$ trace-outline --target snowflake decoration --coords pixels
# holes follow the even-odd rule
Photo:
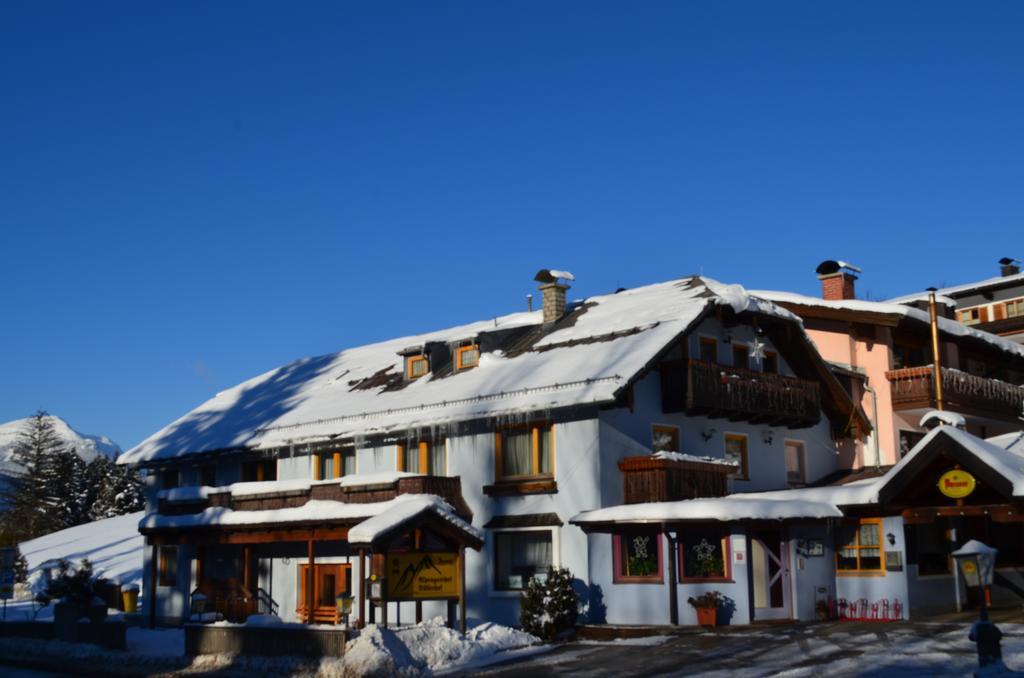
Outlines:
[[[713,557],[716,547],[703,538],[700,543],[693,546],[692,549],[695,553],[698,560],[703,561],[708,561]]]
[[[643,559],[647,559],[648,557],[647,549],[650,538],[649,536],[638,536],[633,539],[633,547],[637,558]]]
[[[761,341],[760,337],[756,337],[749,348],[748,355],[756,361],[759,366],[761,362],[766,356],[765,348],[767,344]]]

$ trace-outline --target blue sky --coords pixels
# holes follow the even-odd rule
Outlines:
[[[876,298],[996,275],[1000,256],[1023,257],[1024,3],[759,2],[530,2],[288,3],[212,2],[8,2],[0,3],[0,373],[0,422],[44,408],[129,447],[221,389],[295,358],[522,309],[536,269],[555,266],[576,273],[575,297],[696,273],[747,286],[817,293],[814,265],[829,257],[855,262],[864,269],[858,292]]]

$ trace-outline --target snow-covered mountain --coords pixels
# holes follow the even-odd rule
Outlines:
[[[56,433],[65,444],[74,447],[81,458],[87,462],[91,461],[101,454],[115,459],[122,451],[118,445],[105,436],[82,434],[75,430],[65,421],[59,417],[52,415],[48,415]],[[17,467],[11,460],[14,448],[20,432],[31,418],[26,418],[5,423],[0,425],[0,473],[18,471]]]

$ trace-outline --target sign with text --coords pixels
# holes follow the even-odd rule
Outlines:
[[[457,553],[439,552],[418,552],[414,553],[389,554],[387,558],[387,575],[386,579],[387,597],[391,600],[413,600],[458,598],[460,588],[460,578],[459,557]]]
[[[947,497],[955,499],[960,499],[969,496],[976,488],[976,480],[973,475],[966,471],[959,469],[953,469],[942,474],[939,479],[938,486],[941,493]]]

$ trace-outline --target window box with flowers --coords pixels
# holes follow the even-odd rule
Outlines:
[[[639,583],[644,584],[662,584],[664,580],[661,566],[662,558],[662,536],[656,532],[627,532],[612,535],[613,547],[613,582],[617,584]]]

